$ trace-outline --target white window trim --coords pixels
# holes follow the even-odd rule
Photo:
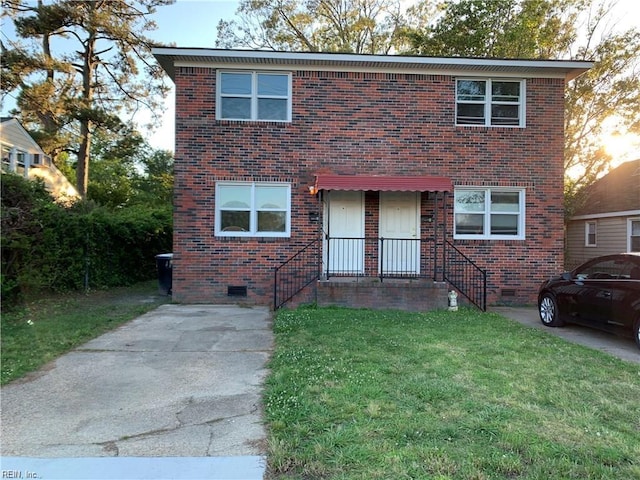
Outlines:
[[[583,225],[585,225],[584,230],[584,246],[587,247],[592,248],[597,247],[597,222],[595,221],[588,221]],[[589,228],[590,224],[594,226],[594,235],[595,239],[594,243],[589,243]]]
[[[455,125],[458,127],[475,127],[508,128],[526,128],[526,79],[506,78],[475,78],[461,77],[456,79],[455,86]],[[518,107],[519,125],[493,125],[491,122],[491,108],[492,104],[491,97],[491,84],[493,81],[502,82],[518,82],[520,85],[520,93]],[[458,123],[457,110],[458,112],[458,81],[483,81],[486,83],[485,98],[483,102],[477,101],[473,102],[469,101],[465,101],[461,103],[484,103],[484,114],[485,124],[462,124]],[[499,105],[502,102],[494,102]]]
[[[291,186],[289,183],[277,182],[244,182],[222,181],[216,183],[216,199],[218,198],[218,190],[219,186],[251,186],[250,230],[246,232],[238,231],[222,231],[220,210],[217,200],[215,203],[215,235],[223,237],[271,237],[286,238],[291,236]],[[255,204],[255,186],[287,187],[286,224],[284,232],[257,232],[257,210]]]
[[[628,218],[627,221],[627,252],[632,252],[631,247],[632,226],[632,222],[640,222],[640,217],[637,217],[633,218]]]
[[[485,192],[485,205],[483,230],[485,234],[459,234],[455,233],[455,217],[456,213],[455,196],[454,193],[453,218],[454,239],[463,240],[526,240],[525,230],[526,222],[526,206],[525,189],[517,187],[478,187],[466,186],[464,187],[456,187],[454,191],[477,191],[481,190]],[[499,191],[508,192],[519,193],[518,231],[518,235],[494,235],[485,232],[490,232],[491,208],[490,195],[492,191],[495,192]]]
[[[218,70],[216,76],[216,120],[247,122],[266,122],[289,123],[292,121],[292,72],[252,70]],[[221,111],[221,101],[222,95],[221,91],[222,81],[221,77],[223,73],[252,74],[251,107],[251,118],[223,118]],[[258,97],[257,92],[257,80],[258,74],[265,74],[286,75],[288,79],[287,106],[287,118],[283,120],[273,119],[261,119],[257,118],[258,106],[258,98],[284,98],[282,97],[274,97],[264,96]],[[243,97],[249,98],[248,95]]]

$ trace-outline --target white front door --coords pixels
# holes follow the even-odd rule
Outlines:
[[[354,275],[360,275],[364,273],[364,207],[363,192],[355,191],[331,191],[328,196],[328,201],[325,207],[325,219],[329,220],[324,224],[325,231],[329,236],[329,242],[325,237],[324,248],[324,270],[331,274]]]
[[[379,263],[380,273],[389,274],[407,274],[411,275],[420,273],[420,238],[419,231],[420,219],[419,215],[420,209],[420,197],[418,192],[380,192],[380,207],[379,236],[385,240],[380,242],[381,253],[379,257]]]

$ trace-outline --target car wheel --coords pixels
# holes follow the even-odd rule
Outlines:
[[[564,325],[564,322],[560,320],[558,308],[556,300],[552,295],[545,293],[541,298],[539,302],[539,313],[541,321],[545,326],[554,327],[559,327]]]
[[[636,320],[633,327],[633,332],[635,341],[639,349],[640,347],[640,317],[636,319]]]

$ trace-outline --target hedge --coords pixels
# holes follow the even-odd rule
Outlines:
[[[151,279],[156,276],[155,255],[172,251],[172,206],[153,207],[138,205],[112,210],[82,202],[70,207],[55,204],[41,184],[11,174],[2,174],[2,228],[1,237],[2,259],[2,305],[7,306],[17,303],[23,297],[46,291],[58,292],[129,285],[139,281]]]

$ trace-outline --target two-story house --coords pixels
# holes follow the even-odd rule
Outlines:
[[[153,53],[176,86],[175,216],[174,220],[173,297],[178,302],[239,302],[279,305],[286,300],[366,306],[423,309],[446,306],[448,290],[455,290],[480,306],[499,303],[534,303],[540,281],[563,268],[563,133],[565,84],[591,67],[591,62],[339,54],[176,48],[156,48]]]

